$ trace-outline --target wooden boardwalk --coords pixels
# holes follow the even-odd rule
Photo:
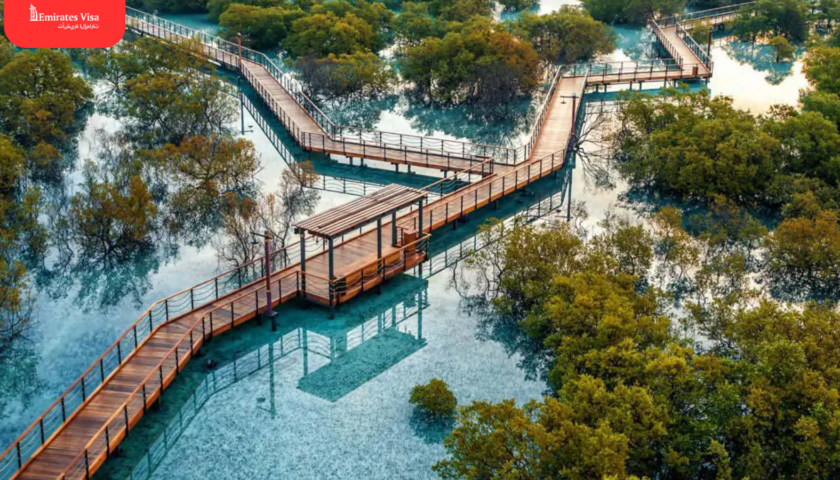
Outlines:
[[[529,141],[518,147],[496,146],[379,131],[369,131],[335,124],[303,91],[303,87],[264,55],[174,23],[128,9],[132,14],[126,17],[127,27],[142,34],[177,42],[197,41],[202,54],[224,66],[241,73],[301,146],[309,151],[340,155],[347,157],[382,161],[394,164],[430,168],[442,171],[461,171],[484,163],[482,175],[524,163],[532,157],[532,150],[539,139],[544,122],[539,122],[531,133]],[[673,58],[680,64],[676,67],[669,62],[655,63],[623,62],[619,64],[596,64],[578,65],[562,69],[553,81],[567,77],[588,77],[587,86],[698,79],[711,77],[711,62],[704,62],[679,33],[677,24],[654,31]],[[537,114],[542,117],[549,106],[545,101]],[[552,97],[553,85],[547,97]]]
[[[313,237],[303,244],[296,243],[272,253],[270,280],[274,307],[296,298],[335,307],[426,260],[429,234],[564,167],[568,147],[573,143],[579,102],[589,84],[636,80],[608,79],[609,74],[595,75],[592,69],[558,75],[547,98],[529,144],[501,163],[491,156],[474,155],[476,145],[458,142],[462,153],[449,151],[446,141],[431,139],[410,146],[405,135],[398,144],[384,140],[390,135],[379,132],[359,133],[359,140],[350,142],[348,131],[327,122],[303,94],[254,58],[242,61],[242,73],[305,149],[454,171],[454,175],[426,187],[427,191],[440,191],[441,198],[423,207],[423,232],[417,232],[419,212],[416,208],[401,212],[396,219],[399,229],[416,231],[410,242],[392,242],[389,224],[382,229],[382,258],[377,258],[377,231],[360,231],[345,235],[335,247],[334,279],[330,279],[326,245]],[[265,283],[259,259],[155,303],[151,308],[0,457],[0,479],[88,479],[103,463],[207,340],[258,316],[265,310]],[[148,34],[170,39],[187,37],[187,27],[162,28],[129,15],[129,26]],[[227,66],[238,66],[240,57],[228,48],[199,38],[202,53]],[[685,66],[703,62],[690,47],[675,50],[682,58],[679,78],[694,78],[711,73],[711,68],[697,72]],[[661,33],[676,45],[682,43],[678,29],[663,28]],[[306,272],[298,264],[302,254],[306,259]],[[457,182],[479,179],[456,189]],[[486,148],[495,153],[511,149]],[[653,66],[647,72],[655,80]],[[370,133],[377,141],[365,140]]]

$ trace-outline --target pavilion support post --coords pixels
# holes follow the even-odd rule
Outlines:
[[[572,97],[572,133],[571,131],[572,142],[576,144],[576,128],[577,102],[578,98],[575,92]]]
[[[385,277],[384,264],[382,261],[382,221],[381,217],[377,219],[377,268],[382,268],[381,279],[377,289],[377,293],[381,294],[382,288],[382,283]]]
[[[423,233],[424,223],[424,217],[423,219],[424,211],[424,198],[420,198],[419,202],[418,219],[418,238],[422,237]]]
[[[396,212],[392,212],[391,227],[392,245],[395,249],[399,244],[397,236],[397,216]]]
[[[328,243],[329,268],[329,276],[330,280],[335,279],[334,270],[334,243],[333,238],[329,238]]]
[[[306,247],[305,230],[300,230],[300,269],[301,273],[300,280],[300,289],[303,294],[305,299],[306,285]]]
[[[334,269],[334,244],[333,239],[331,236],[328,240],[328,259],[329,277],[330,283],[329,288],[330,314],[330,318],[334,318],[335,310],[334,304],[338,294],[334,289],[336,284],[332,282],[335,280]]]

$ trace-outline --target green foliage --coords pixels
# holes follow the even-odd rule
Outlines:
[[[422,40],[428,37],[439,36],[443,35],[441,23],[431,17],[428,3],[421,3],[407,2],[403,4],[403,10],[395,19],[393,23],[393,27],[396,39],[401,45],[415,46],[421,43]]]
[[[745,40],[754,41],[758,38],[770,38],[778,36],[783,37],[789,41],[798,42],[804,41],[808,35],[808,27],[807,23],[809,19],[808,4],[800,0],[760,0],[753,6],[745,7],[732,23],[732,28],[735,35]]]
[[[31,181],[28,177],[26,151],[14,143],[10,137],[0,134],[0,261],[5,272],[11,275],[9,279],[0,274],[0,282],[23,290],[27,280],[24,267],[40,261],[46,251],[46,238],[42,227],[38,222],[38,218],[41,195],[40,190],[30,185]],[[15,307],[21,307],[21,302],[14,302]]]
[[[618,116],[623,128],[617,138],[619,151],[618,168],[631,182],[686,199],[704,201],[714,195],[721,194],[741,204],[774,201],[766,196],[779,171],[780,142],[762,130],[756,118],[748,112],[734,108],[731,99],[726,97],[712,97],[708,92],[688,93],[672,91],[665,94],[651,97],[638,95],[629,95]]]
[[[583,5],[591,14],[593,18],[610,24],[614,23],[645,24],[653,16],[658,15],[665,16],[674,14],[682,11],[686,4],[685,0],[642,0],[634,2],[628,2],[624,0],[583,0]]]
[[[442,380],[434,378],[425,385],[417,385],[412,389],[409,401],[413,404],[424,414],[431,417],[442,417],[454,415],[457,405],[457,400],[453,393],[449,390],[448,385]]]
[[[68,57],[58,51],[47,49],[40,49],[35,51],[16,54],[0,71],[0,130],[14,138],[17,143],[25,148],[32,148],[41,143],[56,144],[65,141],[68,133],[76,124],[77,111],[92,98],[92,91],[85,81],[76,75]]]
[[[801,213],[814,215],[785,219],[775,230],[766,243],[766,254],[767,268],[774,287],[782,297],[807,298],[834,298],[840,286],[840,228],[838,228],[838,215],[830,211],[823,211],[816,213],[806,211]]]
[[[14,50],[14,46],[4,37],[0,36],[0,70],[11,61],[15,54]]]
[[[838,314],[828,308],[810,305],[803,308],[787,308],[765,300],[754,308],[721,308],[711,314],[698,317],[702,329],[721,336],[709,353],[724,358],[730,363],[727,388],[737,389],[740,400],[736,415],[723,428],[734,478],[831,478],[840,474],[836,457],[830,453],[838,443],[837,420],[840,413],[837,390],[838,362],[834,352],[838,339]]]
[[[496,405],[477,401],[462,411],[457,429],[444,443],[452,456],[432,467],[445,479],[469,478],[530,479],[560,478],[579,480],[598,478],[627,478],[626,465],[634,442],[644,442],[665,434],[662,424],[663,412],[657,410],[649,393],[644,388],[620,386],[611,391],[601,381],[589,376],[583,376],[563,389],[560,400],[547,397],[543,403],[531,402],[519,410],[511,400]]]
[[[804,111],[818,112],[836,124],[840,126],[840,81],[838,77],[840,73],[840,47],[817,44],[809,48],[804,60],[803,70],[811,86],[809,90],[803,92],[801,98]]]
[[[122,184],[103,178],[103,174],[92,164],[87,164],[80,192],[73,196],[70,209],[73,236],[80,247],[85,253],[104,261],[116,258],[124,258],[150,242],[150,235],[157,210],[151,194],[142,179],[135,175]]]
[[[241,5],[255,6],[264,8],[280,6],[289,6],[285,0],[208,0],[207,5],[207,18],[212,22],[219,22],[221,15],[227,11],[230,6],[234,4]]]
[[[809,82],[816,90],[820,92],[840,94],[840,48],[821,45],[817,45],[809,49],[807,55],[805,56],[803,69]]]
[[[129,0],[128,5],[135,7],[148,12],[160,11],[161,12],[184,13],[197,12],[203,12],[207,10],[206,0]]]
[[[507,11],[518,11],[533,7],[535,5],[539,5],[539,0],[499,0],[499,4]]]
[[[447,103],[457,103],[468,101],[490,105],[507,104],[518,96],[530,93],[539,86],[542,71],[536,54],[531,45],[504,31],[490,21],[477,17],[467,23],[453,25],[443,38],[426,38],[419,45],[406,48],[405,57],[400,60],[400,71],[405,79],[412,82],[420,93],[436,101]]]
[[[615,47],[615,35],[609,27],[602,23],[595,20],[585,11],[578,8],[564,6],[552,13],[544,15],[523,14],[515,26],[524,32],[524,38],[528,39],[540,55],[544,62],[551,64],[573,63],[612,52]]]
[[[314,5],[304,16],[294,21],[286,46],[290,54],[295,57],[308,56],[325,57],[331,54],[339,55],[352,53],[361,50],[376,52],[386,45],[394,15],[382,3],[360,0],[350,3],[345,0],[337,0]]]
[[[827,119],[836,124],[840,124],[840,96],[836,93],[820,91],[811,91],[804,94],[801,98],[803,111],[808,112],[817,112],[821,114]]]
[[[831,23],[835,23],[840,17],[840,3],[836,0],[816,0],[813,2],[809,2],[811,17],[816,22],[821,23],[830,28],[834,27]]]
[[[346,54],[361,50],[372,50],[375,45],[375,35],[370,25],[362,19],[352,14],[340,18],[331,12],[308,15],[297,20],[293,23],[292,30],[287,43],[287,49],[294,57],[311,56],[323,57],[331,54]]]
[[[734,288],[726,297],[711,297],[698,277],[728,276],[724,268],[703,274],[701,264],[718,257],[725,266],[736,254],[746,255],[765,234],[764,228],[730,202],[718,198],[709,213],[696,221],[703,233],[698,241],[681,229],[682,212],[664,208],[655,217],[647,238],[633,239],[639,227],[609,217],[601,226],[606,231],[585,237],[571,231],[567,224],[491,226],[499,243],[469,261],[470,271],[483,273],[491,284],[487,290],[496,315],[513,323],[543,347],[548,378],[554,395],[518,408],[512,400],[496,404],[477,402],[461,409],[456,428],[445,443],[449,456],[434,467],[443,478],[462,479],[503,478],[660,478],[711,479],[832,478],[840,473],[840,465],[833,453],[840,445],[840,397],[837,390],[840,359],[834,353],[840,334],[840,315],[831,308],[812,306],[787,307],[769,300],[755,303],[748,290]],[[675,291],[651,287],[651,274],[663,263],[682,264],[684,278],[702,289],[678,310],[671,308]],[[836,216],[819,215],[807,234],[787,243],[833,245],[840,236]],[[704,341],[682,336],[689,328]],[[653,263],[646,245],[652,245],[655,259]],[[638,267],[632,276],[627,260]],[[735,267],[732,279],[744,277]],[[803,260],[802,265],[814,263],[812,258]]]
[[[840,140],[836,124],[813,112],[798,113],[788,108],[776,108],[768,115],[757,117],[748,112],[734,108],[731,99],[724,97],[711,97],[707,92],[693,93],[670,91],[663,95],[651,97],[636,95],[629,96],[619,115],[622,126],[616,137],[618,168],[632,183],[686,200],[706,202],[719,194],[743,206],[763,206],[778,209],[791,199],[793,194],[807,190],[822,191],[826,199],[839,197],[840,173],[837,154]]]
[[[224,84],[208,70],[201,56],[196,50],[202,48],[196,41],[188,41],[176,48],[157,40],[145,37],[133,42],[123,42],[113,48],[98,52],[88,59],[91,75],[104,80],[112,86],[115,97],[115,107],[127,120],[129,135],[134,142],[146,148],[156,147],[168,143],[178,144],[183,138],[208,135],[226,131],[236,114],[235,104]]]
[[[313,94],[330,97],[370,97],[385,93],[395,78],[395,74],[376,54],[356,51],[350,54],[343,54],[339,56],[332,54],[325,58],[317,59],[310,57],[299,58],[294,64],[300,72],[302,81]]]
[[[764,120],[763,129],[771,135],[781,143],[782,149],[780,153],[781,168],[784,172],[819,178],[831,185],[840,185],[840,137],[837,125],[818,113],[808,112],[797,114],[793,112],[789,112],[778,118],[769,118]]]
[[[230,41],[236,42],[238,34],[242,34],[243,45],[255,49],[274,49],[281,45],[291,30],[293,22],[304,15],[302,11],[296,7],[286,7],[280,6],[264,7],[237,4],[233,4],[220,16],[219,23],[222,28],[220,35]]]
[[[245,139],[239,139],[224,135],[215,135],[185,137],[177,144],[167,144],[155,149],[138,152],[138,156],[142,164],[151,169],[164,174],[171,191],[168,204],[172,212],[171,230],[179,232],[192,226],[188,222],[192,219],[201,219],[209,212],[218,211],[228,195],[238,195],[247,196],[252,194],[252,179],[259,166],[259,157],[253,144]]]
[[[689,23],[687,29],[691,35],[699,44],[704,45],[708,44],[713,34],[712,30],[712,26],[701,21],[696,21],[698,22]]]
[[[465,22],[475,16],[489,17],[493,14],[494,2],[491,0],[432,0],[428,2],[432,15],[444,21]]]
[[[767,42],[773,49],[776,55],[776,61],[779,62],[785,60],[789,60],[793,58],[795,53],[795,49],[788,41],[785,37],[779,36],[774,36]]]

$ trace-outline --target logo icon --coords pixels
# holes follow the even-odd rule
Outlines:
[[[114,45],[122,38],[126,27],[126,13],[125,0],[74,0],[70,2],[66,0],[0,0],[1,7],[6,36],[14,44],[22,48],[106,48]]]

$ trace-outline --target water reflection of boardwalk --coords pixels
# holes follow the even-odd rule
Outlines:
[[[211,371],[195,387],[191,396],[185,399],[159,437],[151,443],[126,480],[136,480],[149,478],[194,419],[214,395],[262,371],[269,370],[269,396],[265,408],[273,417],[277,409],[274,398],[275,370],[299,370],[298,388],[329,401],[334,401],[369,381],[377,375],[425,345],[423,334],[423,310],[428,307],[428,294],[426,281],[414,279],[404,286],[411,288],[399,302],[338,330],[326,329],[322,325],[294,327],[270,343],[238,357],[232,361]]]
[[[222,64],[240,70],[303,149],[405,164],[420,165],[455,172],[452,176],[421,189],[392,186],[386,193],[362,196],[357,203],[321,214],[321,219],[336,218],[346,223],[339,230],[326,225],[301,224],[301,241],[273,253],[269,261],[269,282],[274,306],[297,298],[335,307],[368,290],[381,288],[385,280],[423,263],[428,257],[429,234],[564,168],[569,146],[573,144],[579,101],[588,85],[696,78],[712,74],[711,62],[676,22],[674,34],[683,47],[672,48],[674,61],[661,64],[636,64],[628,71],[622,63],[615,72],[615,64],[574,66],[556,71],[528,143],[518,148],[497,147],[423,137],[367,131],[336,125],[308,99],[300,87],[263,55],[246,50],[242,63],[230,44],[136,11],[126,17],[131,29],[174,41],[196,36],[204,54]],[[262,258],[152,304],[140,319],[79,378],[0,458],[2,478],[51,479],[85,479],[97,470],[207,340],[255,317],[267,308]],[[663,28],[659,35],[674,46],[674,36]],[[322,394],[331,398],[341,391]]]

